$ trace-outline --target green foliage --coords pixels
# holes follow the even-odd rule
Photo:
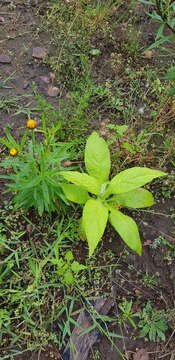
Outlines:
[[[62,219],[58,224],[57,220],[51,225],[47,215],[41,218],[39,222],[36,218],[36,223],[22,214],[21,211],[15,211],[11,203],[0,203],[0,255],[1,259],[0,264],[0,324],[1,358],[7,356],[7,346],[11,344],[9,359],[14,354],[15,359],[19,348],[30,350],[38,350],[51,344],[54,344],[60,348],[64,345],[67,340],[64,330],[61,326],[65,320],[65,314],[69,307],[71,298],[76,302],[79,298],[75,291],[76,287],[81,283],[82,272],[86,267],[80,264],[69,250],[71,242],[76,239],[75,230],[75,225],[72,219]],[[62,271],[65,264],[72,274],[74,279],[74,284],[66,285],[70,280],[69,272],[66,276],[66,270]],[[27,225],[26,221],[31,225],[34,231],[29,234],[26,230]],[[59,259],[63,260],[63,266],[56,266]],[[60,327],[60,331],[55,331],[55,323]],[[64,341],[61,340],[64,335]]]
[[[119,234],[124,241],[131,249],[135,251],[136,251],[140,256],[142,251],[142,247],[138,230],[138,228],[134,220],[130,217],[123,214],[123,213],[116,209],[111,209],[110,215],[109,218],[111,224],[114,228]]]
[[[111,164],[110,159],[110,153],[108,147],[107,147],[104,139],[100,137],[94,132],[88,139],[86,144],[85,151],[85,166],[88,173],[92,176],[98,180],[103,183],[107,180],[108,180],[110,171]],[[93,158],[92,156],[93,153]]]
[[[84,204],[80,233],[86,236],[89,248],[89,256],[91,256],[104,233],[108,218],[112,225],[129,247],[141,255],[141,242],[137,226],[133,219],[123,214],[119,209],[123,207],[136,208],[150,206],[154,204],[154,200],[152,194],[147,190],[139,188],[155,178],[166,175],[163,172],[142,167],[134,167],[123,171],[113,177],[111,181],[109,180],[110,166],[110,153],[106,142],[94,131],[88,138],[85,149],[85,164],[88,174],[72,171],[63,171],[59,173],[68,181],[73,183],[71,187],[67,188],[63,185],[63,190],[67,199],[75,202]],[[92,198],[89,198],[89,193],[92,193]],[[78,187],[80,191],[78,194]]]
[[[119,308],[121,311],[121,313],[119,317],[119,323],[124,325],[127,320],[132,326],[132,327],[136,329],[137,327],[137,326],[133,319],[134,317],[138,317],[140,315],[136,312],[132,311],[133,304],[132,300],[128,301],[126,299],[121,303],[118,304]]]
[[[165,80],[169,80],[172,85],[173,85],[170,91],[170,95],[175,95],[175,88],[174,84],[175,80],[175,67],[168,69],[167,73],[164,77]]]
[[[54,265],[56,265],[57,271],[56,269],[56,273],[63,284],[68,285],[68,286],[73,284],[76,279],[76,274],[82,270],[86,269],[86,266],[79,264],[79,262],[74,260],[74,257],[72,251],[67,251],[64,257],[57,257],[49,259],[50,262]]]
[[[115,134],[114,137],[115,138],[117,137],[115,136],[122,137],[124,134],[128,129],[128,125],[118,125],[110,124],[106,126],[108,127],[107,128],[111,129],[114,133]]]
[[[144,206],[145,207],[154,205],[154,200],[153,196],[150,191],[147,190],[142,188],[138,188],[138,189],[130,191],[127,194],[127,198],[125,194],[125,193],[118,194],[111,197],[111,201],[113,201],[124,207],[133,208],[135,208],[136,209]]]
[[[150,302],[148,302],[140,314],[139,315],[140,320],[138,325],[141,329],[140,336],[144,337],[148,336],[148,337],[150,341],[156,341],[158,337],[159,338],[163,341],[165,341],[165,333],[168,328],[165,313],[163,310],[155,311],[152,306]]]
[[[94,0],[86,1],[78,1],[74,0],[69,3],[65,3],[64,1],[55,2],[51,2],[48,7],[45,18],[45,24],[52,35],[52,40],[55,45],[55,55],[48,58],[48,60],[54,72],[59,73],[59,78],[64,79],[69,86],[80,80],[85,71],[85,65],[81,58],[89,55],[98,57],[100,53],[100,49],[91,49],[90,40],[90,36],[101,29],[108,29],[108,20],[115,5],[112,0],[105,1],[105,3],[101,2],[94,3]]]
[[[63,203],[67,203],[61,185],[61,177],[58,176],[58,172],[64,168],[62,164],[66,160],[71,158],[71,143],[61,142],[57,141],[57,134],[61,124],[58,122],[53,125],[49,126],[48,122],[47,113],[42,112],[42,124],[41,129],[30,130],[28,129],[24,130],[24,134],[19,142],[15,140],[8,129],[5,129],[6,138],[1,138],[0,142],[8,148],[15,148],[18,152],[17,156],[13,157],[9,156],[0,163],[0,167],[4,167],[9,174],[0,176],[9,182],[5,184],[9,192],[16,192],[13,199],[17,207],[20,207],[27,210],[33,206],[41,217],[44,211],[50,213],[59,209]],[[41,133],[42,137],[35,136],[37,133]]]
[[[104,231],[105,230],[108,218],[108,208],[104,206],[100,199],[91,199],[86,202],[86,203],[83,210],[83,220],[82,224],[88,241],[89,249],[89,255],[90,257],[93,253],[103,235]]]
[[[175,1],[163,0],[152,0],[148,1],[144,0],[139,0],[140,2],[145,4],[151,6],[153,10],[152,11],[147,13],[155,22],[159,23],[159,27],[156,34],[155,38],[155,42],[147,49],[152,49],[158,47],[162,50],[167,52],[168,50],[167,48],[161,46],[165,43],[172,43],[173,44],[175,40]],[[167,27],[171,30],[172,34],[170,35],[165,35],[165,28]],[[169,52],[172,54],[172,49],[169,49]]]

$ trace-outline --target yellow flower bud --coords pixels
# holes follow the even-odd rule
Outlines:
[[[27,125],[27,128],[31,129],[35,129],[37,125],[37,122],[34,120],[29,119],[27,122],[26,127]]]
[[[18,153],[17,149],[13,148],[11,148],[9,152],[11,156],[16,156]]]

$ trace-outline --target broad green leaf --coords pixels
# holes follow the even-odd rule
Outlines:
[[[127,130],[128,129],[128,125],[118,125],[111,124],[107,125],[107,127],[108,128],[115,131],[115,132],[118,136],[122,137]]]
[[[115,209],[112,209],[109,218],[111,224],[119,234],[126,244],[133,250],[140,255],[142,251],[142,247],[140,238],[137,225],[134,220],[130,217],[125,215],[121,212]]]
[[[152,206],[155,203],[154,200],[152,193],[150,191],[140,188],[129,192],[115,195],[111,197],[110,202],[115,202],[121,206],[123,207],[136,208],[140,208]]]
[[[163,172],[158,170],[154,170],[144,167],[134,167],[123,171],[116,175],[111,181],[108,188],[106,193],[109,195],[110,194],[119,194],[128,192],[136,189],[146,184],[151,181],[155,178],[166,175],[167,174]]]
[[[89,249],[89,257],[92,255],[98,243],[102,237],[105,229],[106,227],[108,216],[108,209],[104,206],[100,200],[95,199],[91,199],[89,200],[88,200],[84,207],[83,212],[83,227],[85,231],[88,243]]]
[[[122,148],[123,148],[130,152],[130,153],[134,154],[138,151],[136,151],[136,146],[135,148],[134,144],[131,144],[127,142],[124,142],[121,144]]]
[[[83,265],[76,261],[73,261],[72,265],[71,263],[71,269],[74,273],[78,273],[78,272],[87,268],[85,265]]]
[[[63,276],[63,280],[64,279],[63,281],[68,285],[70,285],[74,282],[74,278],[72,272],[69,270],[65,272]]]
[[[109,176],[111,163],[110,160],[110,153],[107,144],[104,139],[99,136],[97,132],[93,132],[89,137],[86,143],[85,152],[85,163],[86,169],[89,174],[97,179],[102,183],[108,180]]]
[[[101,51],[98,49],[91,49],[89,52],[90,54],[95,56],[101,54]]]
[[[75,171],[62,171],[58,173],[63,176],[66,180],[71,182],[76,185],[79,186],[84,189],[93,194],[98,195],[100,190],[100,184],[96,179],[89,175],[84,173],[80,173]]]
[[[66,261],[70,262],[74,259],[72,251],[67,251],[64,258],[66,259],[64,260],[68,260]]]
[[[67,199],[73,202],[80,204],[84,204],[90,198],[88,194],[87,190],[85,190],[79,186],[72,184],[61,184],[61,186],[65,195]]]
[[[83,224],[83,220],[82,216],[79,220],[78,232],[79,236],[82,241],[86,241],[87,240],[85,230]]]

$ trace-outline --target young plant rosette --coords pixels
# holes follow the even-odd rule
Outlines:
[[[85,149],[85,166],[88,174],[75,171],[61,171],[60,173],[65,179],[74,184],[62,184],[62,188],[68,200],[80,204],[84,204],[83,213],[81,221],[81,233],[84,234],[88,242],[89,252],[90,257],[93,253],[104,233],[108,220],[115,229],[126,244],[133,250],[141,256],[142,246],[137,225],[133,219],[120,211],[121,208],[125,207],[133,209],[148,207],[154,205],[154,198],[150,191],[139,187],[141,187],[156,178],[167,174],[158,170],[154,170],[144,167],[135,167],[122,171],[110,180],[109,177],[111,165],[110,154],[107,144],[104,139],[99,136],[97,132],[93,132],[88,138]]]

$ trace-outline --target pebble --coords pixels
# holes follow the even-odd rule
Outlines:
[[[33,47],[32,57],[39,59],[42,59],[46,57],[47,53],[47,49],[45,48],[39,47],[35,47],[34,49]]]
[[[0,57],[0,63],[9,64],[11,63],[11,58],[7,55],[5,55],[1,54]]]

